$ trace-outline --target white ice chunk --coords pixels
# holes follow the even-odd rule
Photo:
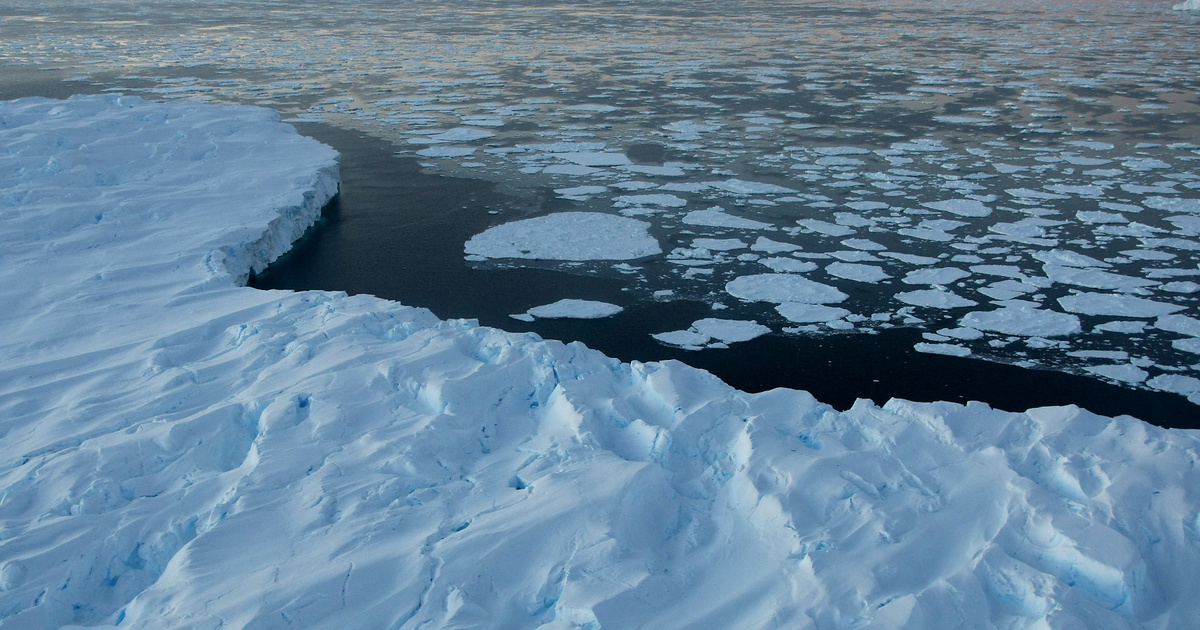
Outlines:
[[[814,304],[791,302],[786,302],[776,306],[776,311],[785,318],[794,323],[824,323],[842,319],[852,314],[850,311],[843,308]]]
[[[471,127],[458,127],[442,133],[431,136],[431,140],[435,142],[465,142],[477,140],[494,136],[494,132]]]
[[[1058,298],[1058,302],[1066,311],[1087,315],[1104,315],[1137,318],[1153,318],[1183,310],[1182,306],[1132,296],[1102,293],[1078,293]]]
[[[1128,383],[1140,383],[1146,380],[1148,376],[1147,372],[1133,365],[1126,364],[1090,366],[1083,367],[1085,371],[1110,379]]]
[[[689,225],[694,225],[738,229],[766,229],[772,227],[771,224],[728,214],[719,205],[703,210],[691,211],[683,217],[682,222]]]
[[[1159,317],[1155,322],[1154,326],[1159,329],[1173,332],[1194,337],[1200,337],[1200,319],[1184,315],[1174,314],[1170,314]]]
[[[577,319],[597,319],[611,316],[623,311],[622,307],[607,302],[577,299],[562,299],[553,303],[528,309],[527,314],[540,319],[566,318]]]
[[[914,345],[914,349],[920,352],[931,354],[937,354],[949,356],[962,357],[970,356],[972,352],[970,348],[958,344],[918,342]]]
[[[726,343],[745,342],[771,332],[769,328],[754,321],[734,320],[714,318],[706,318],[693,322],[692,327],[699,333]]]
[[[992,211],[988,206],[978,200],[970,199],[952,199],[940,201],[922,203],[921,205],[932,209],[966,217],[984,217],[990,215]]]
[[[654,206],[666,208],[675,208],[684,207],[688,202],[684,199],[673,195],[661,193],[657,194],[625,195],[616,197],[613,201],[616,206]]]
[[[957,268],[951,267],[938,267],[915,270],[908,273],[901,281],[907,284],[948,285],[972,275],[970,272]]]
[[[662,253],[659,244],[648,232],[650,225],[646,222],[630,218],[598,213],[576,212],[564,212],[528,219],[515,221],[493,227],[471,238],[465,245],[465,254],[490,258],[511,258],[578,261],[593,260],[629,260]]]
[[[736,179],[730,179],[722,181],[707,181],[703,183],[709,187],[735,194],[740,195],[773,194],[780,194],[797,193],[798,191],[785,187],[767,183],[747,181]]]
[[[755,243],[751,245],[751,250],[770,254],[790,252],[796,251],[801,249],[801,247],[793,244],[776,241],[765,237],[758,237]]]
[[[1010,335],[1033,337],[1050,337],[1071,335],[1082,331],[1079,319],[1074,315],[1041,309],[1030,306],[1007,306],[991,311],[978,311],[969,313],[960,320],[960,326]]]
[[[876,283],[892,277],[881,268],[877,266],[855,263],[835,262],[826,266],[825,270],[828,274],[845,279],[871,283]]]
[[[755,274],[736,278],[726,284],[726,290],[731,296],[750,301],[762,301],[780,304],[786,302],[797,302],[813,304],[839,303],[849,297],[834,287],[816,282],[798,275],[788,274]]]
[[[950,309],[974,306],[977,302],[964,298],[949,290],[935,289],[927,289],[895,294],[895,299],[910,305],[942,309]]]

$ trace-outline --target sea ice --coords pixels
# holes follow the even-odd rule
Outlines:
[[[488,258],[512,258],[577,261],[596,260],[629,260],[661,253],[659,243],[648,233],[649,223],[635,219],[599,213],[581,212],[563,212],[545,216],[515,221],[490,228],[468,240],[464,248],[467,255]]]
[[[622,307],[614,304],[598,301],[575,299],[563,299],[552,303],[528,309],[527,314],[539,319],[558,318],[595,319],[608,317],[624,311]]]
[[[692,225],[738,229],[749,229],[756,230],[772,228],[771,224],[728,214],[723,208],[716,206],[703,210],[691,211],[684,216],[682,220],[685,224]]]
[[[943,309],[950,309],[974,306],[977,302],[964,298],[949,290],[935,289],[922,290],[898,293],[894,297],[900,301],[915,306]]]
[[[985,217],[991,215],[991,209],[980,201],[969,199],[952,199],[940,201],[922,203],[921,205],[932,209],[966,217]]]
[[[835,288],[794,274],[756,274],[738,277],[726,284],[726,290],[731,296],[750,301],[762,301],[780,304],[787,302],[796,302],[814,304],[839,303],[845,300],[848,296]]]
[[[1062,308],[1070,312],[1088,315],[1104,315],[1137,318],[1152,318],[1177,312],[1185,308],[1181,306],[1127,295],[1085,292],[1062,297],[1057,300]]]
[[[1051,337],[1072,335],[1082,331],[1079,319],[1074,315],[1041,309],[1030,306],[1013,306],[1009,305],[992,311],[977,311],[966,314],[960,321],[960,326],[979,330],[998,332],[1002,334],[1030,337]]]
[[[843,262],[835,262],[826,266],[825,270],[829,275],[859,282],[877,283],[892,277],[878,266]]]
[[[776,311],[787,320],[796,323],[821,323],[839,320],[851,315],[850,311],[843,308],[822,305],[793,302],[785,302],[776,306]]]

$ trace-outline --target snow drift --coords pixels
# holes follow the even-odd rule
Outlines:
[[[682,363],[624,364],[585,348],[491,329],[375,298],[326,292],[264,292],[237,285],[286,249],[337,189],[337,155],[259,109],[150,102],[113,96],[0,103],[0,492],[0,626],[407,628],[424,627],[586,628],[1103,627],[1188,628],[1200,615],[1200,480],[1197,432],[1158,429],[1133,418],[1104,418],[1070,407],[1007,413],[979,404],[860,403],[841,413],[797,390],[748,395]]]

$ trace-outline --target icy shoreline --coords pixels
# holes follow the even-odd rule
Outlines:
[[[747,395],[681,363],[624,364],[585,348],[433,317],[429,312],[366,296],[324,292],[257,291],[236,285],[287,249],[337,190],[337,155],[259,109],[152,103],[126,97],[90,97],[61,102],[32,99],[0,104],[0,295],[7,306],[0,320],[0,627],[212,627],[216,626],[597,628],[602,627],[944,627],[965,621],[973,627],[1186,627],[1200,612],[1190,590],[1200,565],[1198,432],[1160,429],[1131,418],[1106,419],[1069,406],[1009,414],[978,404],[861,403],[841,413],[796,390]]]

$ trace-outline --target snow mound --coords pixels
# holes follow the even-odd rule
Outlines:
[[[563,212],[545,216],[515,221],[493,227],[471,238],[465,245],[465,254],[487,258],[514,258],[575,261],[598,260],[629,260],[662,253],[657,240],[648,233],[649,223],[635,219],[599,213],[583,212]]]
[[[19,628],[75,626],[138,628],[247,627],[763,628],[768,627],[1188,627],[1200,614],[1192,589],[1200,559],[1200,471],[1194,466],[1197,432],[1158,429],[1130,417],[1103,418],[1070,406],[1008,413],[979,404],[867,402],[840,412],[796,390],[743,393],[681,363],[622,363],[585,348],[490,329],[365,295],[249,290],[236,282],[287,247],[337,189],[337,156],[261,110],[106,97],[0,103],[0,407],[0,626]],[[744,338],[749,324],[701,319],[696,334]],[[1149,385],[1173,391],[1200,391],[1200,380],[1158,375]]]

